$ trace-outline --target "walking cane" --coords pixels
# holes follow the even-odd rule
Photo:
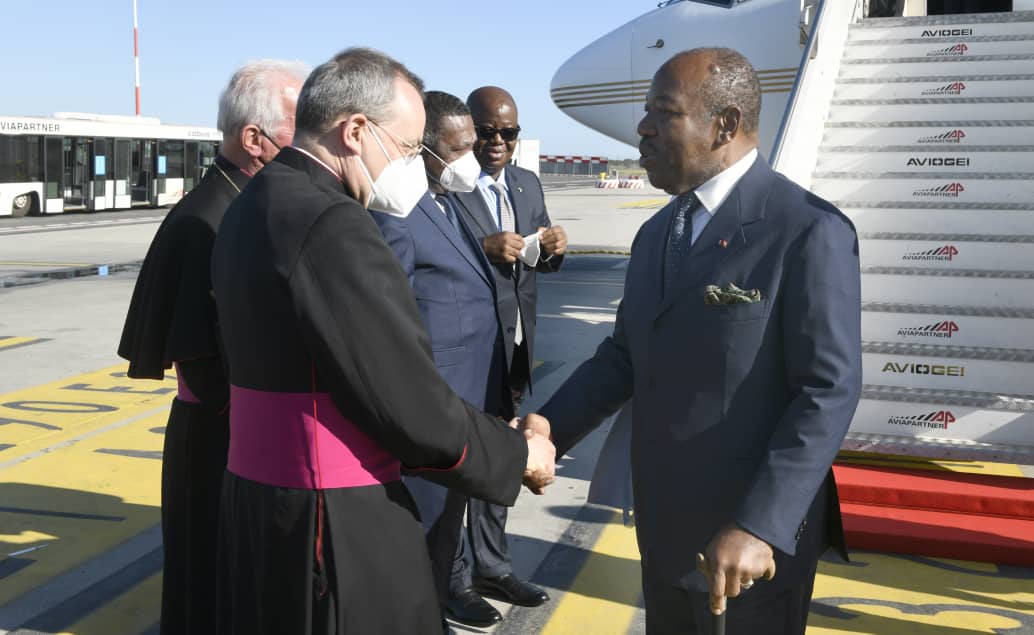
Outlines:
[[[726,631],[726,611],[718,615],[713,615],[711,631],[712,635],[725,635]]]
[[[728,607],[723,613],[716,615],[712,613],[711,630],[711,635],[725,635],[726,631],[726,614]],[[709,570],[707,566],[706,557],[701,553],[697,553],[697,565],[699,569],[706,574]]]

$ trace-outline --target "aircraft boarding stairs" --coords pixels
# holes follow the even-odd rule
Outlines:
[[[864,393],[845,448],[897,455],[1034,464],[1034,12],[854,19],[846,29],[840,63],[827,73],[831,97],[810,175],[800,180],[848,214],[858,228],[862,272]],[[854,547],[1034,566],[1034,480],[870,466],[843,464],[836,467],[849,543]],[[823,105],[797,103],[784,128],[809,117],[814,127]],[[820,16],[813,44],[829,46]]]

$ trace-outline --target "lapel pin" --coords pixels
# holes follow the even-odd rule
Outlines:
[[[720,239],[719,242],[719,246],[724,249],[725,247],[726,249],[728,245],[728,241],[724,239]]]

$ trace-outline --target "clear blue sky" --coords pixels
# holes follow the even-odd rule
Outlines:
[[[423,78],[428,88],[451,92],[463,98],[479,85],[494,84],[507,88],[517,100],[524,137],[540,139],[544,154],[601,154],[614,158],[638,157],[638,151],[579,124],[559,111],[549,99],[549,84],[556,69],[568,57],[598,37],[657,6],[654,0],[513,0],[506,2],[463,0],[304,0],[233,2],[218,0],[138,0],[141,57],[142,113],[172,123],[214,126],[218,94],[235,67],[247,60],[266,57],[296,59],[315,66],[349,45],[375,46],[397,58]],[[57,111],[133,114],[132,0],[13,0],[3,3],[3,35],[0,39],[0,74],[4,86],[0,115],[50,115]]]

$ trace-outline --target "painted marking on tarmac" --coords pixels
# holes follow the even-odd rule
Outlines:
[[[619,209],[650,209],[659,208],[666,204],[670,201],[670,198],[653,198],[649,199],[646,199],[624,203],[618,206]]]
[[[41,267],[82,267],[91,266],[93,263],[77,263],[57,262],[35,261],[0,261],[0,266],[18,266]]]
[[[623,526],[620,513],[612,513],[611,518],[601,532],[573,583],[563,594],[541,632],[544,635],[580,635],[586,633],[627,633],[641,604],[641,587],[638,569],[639,556],[634,529]]]
[[[31,345],[47,341],[50,339],[46,338],[24,337],[9,336],[0,336],[0,351],[4,351]]]
[[[0,591],[0,607],[106,553],[160,521],[160,460],[164,429],[175,381],[147,382],[128,379],[120,365],[0,396],[0,440],[8,446],[0,463],[0,499],[5,503],[0,509],[0,554],[16,550],[3,547],[16,544],[25,549],[47,543],[47,548],[0,561],[5,574]]]
[[[0,228],[0,235],[16,234],[81,229],[93,227],[104,227],[114,225],[130,225],[151,223],[163,220],[165,216],[154,216],[137,218],[106,220],[98,220],[82,222],[48,223]]]

